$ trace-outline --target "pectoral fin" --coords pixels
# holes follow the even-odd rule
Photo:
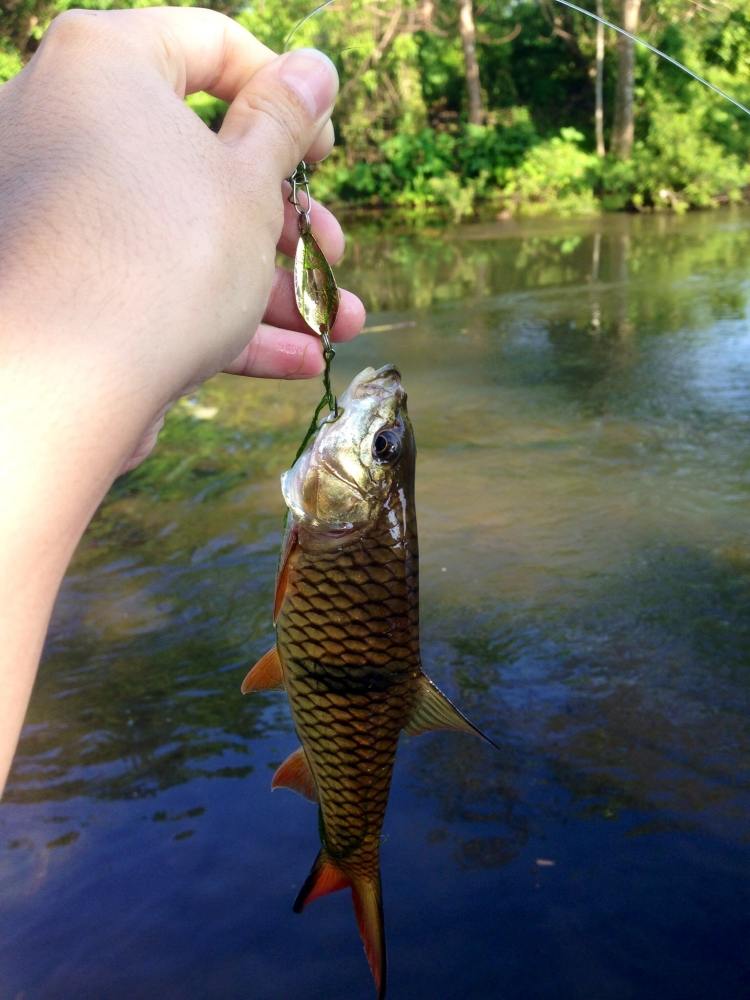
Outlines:
[[[297,792],[303,796],[314,802],[318,801],[317,789],[314,780],[307,758],[302,747],[298,747],[279,767],[272,778],[272,788],[285,787]]]
[[[283,536],[282,547],[277,574],[273,616],[274,626],[277,621],[286,596],[289,580],[290,559],[298,544],[298,530],[291,516],[288,512]]]
[[[279,689],[283,687],[283,673],[276,646],[274,646],[265,654],[261,658],[247,674],[241,686],[241,692],[245,694],[255,691]]]
[[[452,730],[477,735],[499,750],[496,744],[464,716],[427,676],[422,675],[419,684],[419,689],[414,709],[410,720],[403,730],[410,735],[415,735],[434,730]]]

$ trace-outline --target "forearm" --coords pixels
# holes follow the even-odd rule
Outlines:
[[[8,318],[6,309],[4,329],[0,328],[0,792],[4,785],[28,703],[51,611],[62,577],[81,535],[137,437],[139,421],[126,417],[124,404],[118,407],[102,398],[104,393],[114,394],[92,370],[77,374],[72,365],[47,365],[30,350],[7,353],[7,345],[13,338],[6,325]]]

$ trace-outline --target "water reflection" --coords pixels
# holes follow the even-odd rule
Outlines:
[[[266,604],[276,569],[276,535],[257,543],[233,547],[226,542],[212,546],[210,552],[182,550],[182,561],[160,566],[137,561],[109,561],[100,569],[72,575],[59,605],[44,670],[41,675],[7,798],[8,802],[59,801],[84,794],[104,798],[141,798],[200,776],[243,776],[250,773],[249,742],[275,725],[268,699],[244,701],[237,694],[250,656],[260,648],[247,642],[247,631],[271,640]]]
[[[473,225],[416,233],[394,227],[354,232],[341,278],[370,302],[373,333],[339,351],[336,378],[342,383],[363,365],[394,360],[404,373],[420,450],[418,477],[425,668],[504,749],[447,733],[403,741],[384,851],[389,922],[395,928],[393,996],[444,995],[447,981],[470,997],[740,997],[747,973],[745,896],[750,805],[750,503],[747,439],[750,421],[750,215],[730,212],[691,216]],[[348,906],[321,905],[306,925],[287,924],[289,900],[315,849],[308,808],[291,797],[269,795],[270,773],[295,745],[286,705],[277,693],[243,700],[238,683],[271,641],[270,608],[280,531],[279,473],[293,455],[319,387],[217,380],[173,413],[156,457],[116,486],[87,535],[64,586],[0,821],[0,994],[48,997],[68,995],[236,995],[236,983],[253,983],[253,1000],[302,995],[352,998],[360,969]],[[333,971],[324,944],[353,935]]]

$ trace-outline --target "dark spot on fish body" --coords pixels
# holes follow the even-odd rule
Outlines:
[[[388,692],[399,682],[403,669],[399,665],[396,672],[386,669],[380,664],[375,665],[356,663],[357,669],[350,669],[355,664],[327,663],[305,658],[302,662],[294,664],[294,673],[299,672],[304,684],[316,693],[329,693],[343,695],[369,694],[375,692]],[[363,653],[367,653],[367,647],[363,644]]]

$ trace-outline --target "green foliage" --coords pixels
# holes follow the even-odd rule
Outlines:
[[[198,116],[208,125],[212,127],[219,125],[227,109],[227,103],[204,92],[198,92],[187,97],[187,103]]]
[[[552,208],[558,215],[585,214],[598,211],[599,205],[594,193],[600,168],[598,157],[580,148],[585,136],[573,128],[563,128],[559,135],[541,142],[532,148],[519,165],[510,173],[503,193],[524,212],[531,214]]]
[[[499,194],[527,153],[540,141],[525,109],[513,109],[505,116],[505,124],[486,126],[463,124],[453,131],[424,128],[414,134],[400,133],[384,141],[379,161],[355,163],[350,169],[337,160],[336,165],[326,166],[315,183],[316,191],[334,199],[365,202],[377,205],[397,205],[419,215],[434,213],[452,217],[456,221],[471,215],[479,201],[499,200]]]
[[[339,145],[315,179],[315,193],[320,198],[372,207],[396,206],[406,213],[460,219],[479,211],[588,213],[601,208],[681,211],[737,201],[750,195],[750,121],[741,112],[653,54],[636,50],[636,140],[631,161],[594,157],[593,96],[594,25],[590,20],[546,1],[504,0],[474,8],[485,125],[467,122],[467,74],[455,0],[338,0],[296,28],[290,46],[318,46],[334,60],[341,78],[341,92],[334,119]],[[680,0],[643,0],[640,34],[746,104],[750,104],[750,14],[745,0],[697,5]],[[33,52],[52,17],[71,6],[102,8],[149,6],[159,0],[17,0],[4,6],[0,40],[0,82],[13,76]],[[282,51],[293,28],[316,7],[312,0],[266,0],[261,4],[209,0],[208,5],[231,15],[273,49]],[[605,125],[611,125],[616,71],[615,40],[608,32],[604,71]],[[226,105],[205,93],[190,96],[189,104],[210,127],[219,127]],[[617,21],[619,7],[610,1],[604,11]]]
[[[695,115],[679,111],[672,105],[661,101],[652,112],[650,128],[646,138],[637,142],[633,159],[627,163],[607,162],[603,169],[604,206],[608,208],[648,208],[681,212],[691,208],[705,208],[742,201],[743,191],[750,182],[750,165],[726,150],[697,125]]]
[[[10,44],[7,39],[0,39],[0,83],[6,82],[18,73],[22,67],[22,60],[19,51]]]

